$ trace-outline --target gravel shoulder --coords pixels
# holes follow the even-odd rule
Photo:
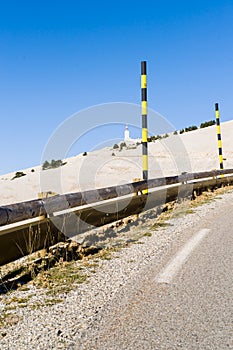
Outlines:
[[[180,210],[176,211],[166,223],[160,226],[154,225],[155,219],[152,215],[139,225],[131,227],[130,233],[142,238],[134,244],[128,244],[127,247],[113,253],[108,260],[97,259],[95,267],[87,265],[86,270],[88,277],[87,281],[79,285],[68,293],[64,293],[54,297],[50,297],[51,302],[46,305],[45,300],[49,300],[46,289],[36,287],[33,283],[29,283],[26,290],[13,291],[5,295],[0,295],[0,312],[5,315],[6,322],[0,329],[0,342],[2,350],[53,349],[93,349],[93,339],[97,337],[99,325],[104,318],[106,323],[108,313],[119,301],[123,302],[122,296],[127,295],[127,299],[134,296],[134,286],[146,283],[146,274],[155,258],[158,263],[157,268],[166,262],[163,260],[168,258],[166,253],[187,240],[193,227],[199,227],[212,211],[217,211],[220,207],[233,199],[233,192],[229,191],[214,198],[206,203],[191,209],[187,202]],[[20,301],[14,308],[14,301]],[[81,263],[77,261],[77,269]],[[125,237],[129,233],[125,232]]]

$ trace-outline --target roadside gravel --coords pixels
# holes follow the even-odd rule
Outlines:
[[[95,335],[95,326],[101,319],[103,310],[108,309],[114,299],[123,294],[136,284],[140,283],[139,276],[146,275],[146,272],[154,258],[160,259],[175,239],[185,240],[184,232],[188,232],[190,228],[199,223],[206,217],[211,210],[216,209],[226,202],[233,200],[233,192],[228,192],[213,200],[194,209],[191,214],[184,206],[183,215],[169,219],[166,226],[153,229],[153,218],[140,227],[142,237],[139,242],[112,254],[112,260],[100,260],[94,274],[87,270],[89,277],[86,283],[80,284],[78,288],[66,294],[60,295],[62,302],[47,306],[43,306],[46,295],[46,290],[37,288],[30,283],[25,291],[14,291],[6,295],[0,295],[0,314],[5,313],[9,324],[0,327],[0,350],[22,350],[71,349],[92,349],[88,344]],[[14,300],[14,297],[17,301],[20,297],[24,302],[20,307],[18,303],[16,309],[10,310],[9,300]],[[130,230],[140,230],[135,227]],[[153,235],[148,237],[148,232]],[[147,235],[143,237],[143,231]],[[36,303],[37,307],[33,307]]]

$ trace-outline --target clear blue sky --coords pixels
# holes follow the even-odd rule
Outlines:
[[[0,173],[2,174],[39,164],[43,150],[50,136],[61,122],[77,111],[98,104],[112,102],[127,102],[140,104],[140,60],[148,60],[148,105],[166,117],[177,129],[191,125],[199,125],[202,121],[214,119],[214,103],[219,101],[221,121],[233,119],[233,2],[225,0],[206,0],[102,1],[51,1],[20,1],[0,1],[0,97],[1,135],[0,140],[1,152]]]

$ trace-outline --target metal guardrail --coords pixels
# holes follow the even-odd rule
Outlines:
[[[206,189],[218,187],[233,183],[233,175],[225,176],[228,174],[233,174],[233,169],[227,169],[225,170],[218,170],[153,179],[145,181],[81,192],[55,196],[44,199],[29,201],[0,207],[0,266],[60,241],[66,240],[66,236],[71,237],[84,232],[94,226],[98,227],[134,214],[138,214],[146,209],[147,210],[174,200],[192,196],[193,192],[201,192]],[[147,188],[150,190],[148,195],[132,196],[136,193],[140,193]],[[57,228],[56,222],[66,222],[62,231]]]
[[[6,225],[29,219],[36,218],[40,216],[46,216],[55,212],[88,204],[99,202],[110,199],[117,198],[135,193],[141,192],[146,189],[150,189],[175,184],[188,182],[199,179],[210,178],[210,177],[215,178],[222,174],[233,174],[233,169],[228,169],[224,170],[218,170],[195,173],[178,175],[169,177],[157,178],[148,180],[148,182],[142,181],[116,186],[109,187],[62,195],[55,196],[44,199],[39,199],[0,207],[0,226]]]

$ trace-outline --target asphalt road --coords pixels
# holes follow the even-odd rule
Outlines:
[[[233,349],[233,215],[233,202],[223,204],[221,209],[213,209],[206,218],[196,225],[194,223],[191,230],[182,234],[166,251],[162,258],[155,259],[150,269],[144,274],[139,275],[113,302],[111,306],[101,317],[101,321],[97,329],[90,335],[93,340],[93,347],[88,347],[88,350],[92,349],[111,350],[135,349],[172,350],[180,349],[191,350],[195,349],[205,350],[214,349],[218,350]]]

